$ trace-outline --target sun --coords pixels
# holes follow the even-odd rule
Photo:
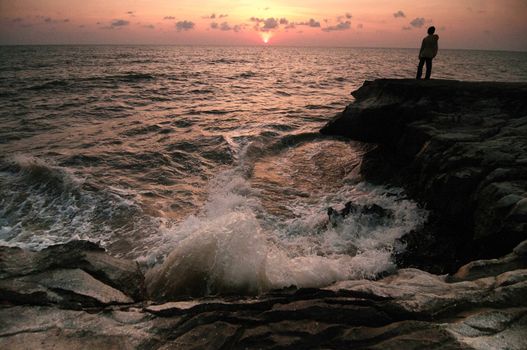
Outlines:
[[[272,33],[270,32],[261,32],[260,35],[262,39],[262,41],[266,44],[268,44],[272,36]]]

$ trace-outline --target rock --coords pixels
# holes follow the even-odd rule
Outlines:
[[[121,292],[101,282],[94,278],[89,274],[79,269],[55,269],[55,270],[29,275],[5,279],[0,280],[0,290],[5,300],[16,303],[45,304],[55,303],[70,308],[80,308],[83,306],[95,306],[99,304],[119,304],[134,303],[132,299]]]
[[[195,350],[208,349],[213,350],[223,348],[228,348],[235,340],[235,336],[241,326],[234,325],[220,321],[212,323],[198,326],[194,328],[177,338],[167,349],[177,348],[178,349],[197,349]]]
[[[515,270],[469,281],[449,282],[446,276],[439,276],[415,269],[404,269],[377,281],[366,280],[344,281],[323,289],[284,289],[256,297],[204,298],[172,302],[159,305],[101,305],[85,310],[66,310],[48,306],[5,306],[0,309],[0,348],[81,348],[113,349],[117,348],[168,349],[215,349],[220,348],[239,349],[254,348],[265,349],[290,348],[417,349],[435,347],[445,349],[480,349],[499,348],[522,349],[527,328],[527,269]]]
[[[357,205],[350,201],[346,203],[344,208],[339,211],[334,209],[330,206],[327,210],[329,221],[333,226],[335,226],[350,214],[359,215],[365,215],[370,216],[377,221],[393,217],[393,213],[391,210],[383,208],[377,204],[365,205]]]
[[[17,304],[58,304],[64,307],[75,308],[88,307],[101,304],[111,304],[130,303],[143,300],[145,295],[144,278],[137,264],[132,261],[111,257],[100,247],[92,243],[84,241],[73,241],[68,243],[49,247],[39,252],[34,252],[18,248],[0,247],[0,294],[4,300]]]
[[[527,247],[527,240],[518,245],[511,253],[499,259],[481,260],[473,261],[459,268],[459,269],[456,273],[449,277],[449,281],[468,281],[490,276],[495,276],[510,271],[527,268],[527,254],[525,254],[525,247]]]
[[[518,256],[523,258],[527,257],[527,240],[519,244],[513,249],[513,253],[514,253]]]
[[[527,310],[523,308],[514,308],[502,310],[483,310],[468,316],[462,321],[450,324],[447,329],[460,343],[465,344],[472,349],[515,349],[519,350],[525,348],[525,336],[527,328]]]
[[[148,332],[149,328],[153,324],[149,315],[130,310],[125,312],[119,311],[108,311],[104,313],[89,313],[85,311],[63,310],[52,307],[28,306],[16,306],[0,309],[0,348],[5,349],[122,349],[149,348],[155,344],[155,337]]]
[[[466,82],[442,80],[427,81],[382,79],[368,82],[352,93],[356,100],[322,128],[320,133],[347,137],[360,141],[375,143],[379,146],[365,155],[360,171],[367,180],[404,186],[410,195],[431,209],[437,220],[425,231],[434,233],[439,244],[450,241],[456,241],[456,247],[447,244],[456,255],[443,260],[446,266],[452,259],[462,264],[474,259],[496,258],[509,252],[516,245],[527,238],[527,169],[524,162],[527,146],[527,83]],[[409,240],[416,243],[412,250],[433,256],[433,251],[424,251],[439,246],[424,237]],[[410,265],[419,264],[419,260],[406,255],[401,261]]]

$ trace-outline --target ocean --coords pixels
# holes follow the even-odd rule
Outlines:
[[[317,134],[320,127],[354,99],[349,94],[367,80],[378,78],[414,78],[417,64],[417,49],[131,46],[20,46],[0,48],[0,244],[35,249],[80,238],[97,242],[115,256],[138,260],[152,284],[185,276],[184,280],[207,279],[205,294],[228,292],[255,293],[288,286],[319,287],[345,279],[372,278],[396,268],[392,253],[405,248],[397,239],[426,223],[428,212],[406,197],[401,189],[369,184],[361,179],[358,169],[367,145]],[[434,62],[432,78],[487,81],[527,81],[527,52],[441,50]],[[391,214],[383,216],[360,211],[340,220],[328,222],[327,207],[342,208],[348,200],[360,206],[379,205]]]

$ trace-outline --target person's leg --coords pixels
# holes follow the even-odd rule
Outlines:
[[[425,79],[430,79],[431,74],[432,70],[432,58],[427,58],[426,61],[426,72]]]
[[[418,63],[418,68],[417,72],[416,79],[421,79],[422,75],[423,67],[425,63],[425,59],[424,58],[420,58],[419,65]]]

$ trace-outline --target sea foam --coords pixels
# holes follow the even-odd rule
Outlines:
[[[269,290],[292,286],[301,287],[322,287],[338,281],[361,278],[374,278],[380,274],[395,269],[391,254],[397,249],[403,249],[395,243],[399,237],[420,225],[426,220],[426,212],[419,209],[415,203],[401,198],[400,192],[362,183],[345,188],[305,207],[297,206],[299,216],[288,220],[280,220],[267,213],[258,200],[258,191],[252,188],[249,180],[231,170],[219,175],[207,203],[199,214],[188,218],[175,227],[167,230],[164,244],[146,260],[155,265],[146,274],[147,289],[153,299],[168,300],[180,297],[225,294],[256,294]],[[364,214],[350,214],[334,227],[327,219],[324,205],[342,201],[351,199],[361,204],[376,203],[394,212],[392,218],[380,218]]]

